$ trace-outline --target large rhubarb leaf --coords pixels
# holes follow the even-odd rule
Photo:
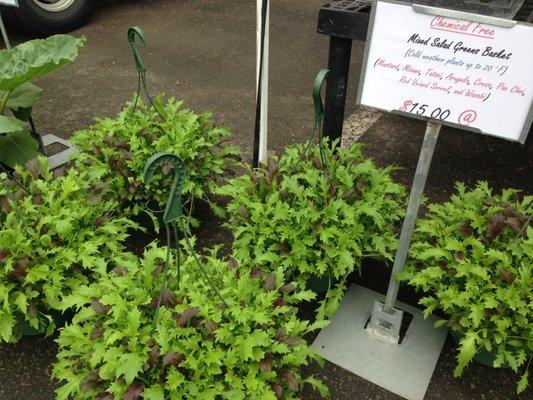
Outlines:
[[[2,115],[0,115],[0,134],[12,133],[24,130],[24,123],[21,121],[15,118]]]
[[[42,94],[42,89],[31,83],[29,81],[10,92],[6,106],[12,111],[16,118],[27,122],[31,114],[33,105],[38,101]],[[6,93],[4,92],[0,92],[0,98]]]
[[[56,35],[48,38],[29,41],[22,44],[11,50],[0,50],[0,90],[7,91],[13,90],[25,83],[31,80],[49,73],[69,62],[74,60],[78,55],[78,49],[84,44],[84,39],[75,38],[68,35]]]
[[[7,107],[12,110],[16,110],[30,108],[38,101],[42,94],[43,90],[35,85],[29,82],[28,82],[13,90],[10,94],[7,103]]]
[[[28,131],[24,130],[4,134],[0,134],[0,163],[1,163],[13,168],[18,164],[22,165],[39,155],[39,146],[37,141],[32,137]]]

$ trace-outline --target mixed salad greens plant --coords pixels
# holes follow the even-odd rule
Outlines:
[[[494,194],[486,182],[481,182],[475,189],[469,190],[462,184],[457,184],[457,192],[448,203],[430,205],[427,216],[419,221],[406,270],[397,277],[424,291],[425,295],[420,301],[427,316],[438,310],[448,316],[438,322],[439,326],[446,325],[461,335],[455,375],[459,376],[480,350],[494,351],[493,367],[507,366],[517,373],[521,368],[523,373],[518,385],[519,393],[526,388],[528,381],[528,370],[533,354],[533,228],[530,223],[533,212],[533,196],[523,196],[516,190],[508,189],[499,194]]]
[[[301,300],[313,298],[313,293],[299,290],[294,283],[286,282],[282,268],[265,274],[255,267],[237,265],[234,259],[220,259],[215,248],[201,261],[220,290],[224,303],[214,293],[201,274],[192,253],[182,252],[181,281],[177,275],[177,269],[173,268],[163,274],[167,250],[152,244],[146,250],[143,258],[102,278],[98,285],[92,287],[92,304],[80,310],[74,318],[73,323],[62,330],[58,342],[60,347],[53,375],[64,383],[57,391],[57,400],[78,399],[134,399],[161,400],[173,398],[188,399],[249,399],[266,400],[297,399],[301,385],[310,384],[326,395],[328,389],[315,378],[301,376],[299,367],[313,360],[320,361],[319,357],[301,337],[308,332],[323,326],[323,322],[309,323],[298,319],[295,307]]]
[[[13,342],[18,340],[21,334],[21,324],[28,324],[35,329],[49,333],[54,330],[53,311],[62,312],[82,306],[87,300],[83,292],[100,277],[107,275],[109,265],[122,262],[122,243],[127,236],[127,230],[136,226],[126,218],[114,215],[118,204],[111,198],[101,198],[106,184],[94,184],[83,174],[71,168],[64,176],[55,177],[49,169],[46,158],[40,157],[31,161],[25,166],[16,166],[14,174],[9,180],[5,174],[0,177],[0,268],[0,341]]]
[[[403,187],[393,182],[390,175],[393,168],[378,168],[371,160],[364,158],[360,144],[354,144],[348,149],[338,148],[335,153],[330,143],[324,142],[324,146],[304,144],[289,147],[280,158],[270,158],[267,164],[231,180],[229,184],[219,189],[218,193],[230,197],[227,208],[230,217],[227,226],[232,230],[234,237],[233,251],[238,260],[251,260],[265,271],[276,270],[280,265],[286,273],[287,278],[303,284],[312,277],[327,277],[332,279],[331,288],[321,310],[321,316],[330,316],[336,311],[344,292],[348,275],[359,270],[363,258],[370,257],[392,260],[397,244],[396,232],[403,215],[405,193]]]
[[[135,211],[152,209],[163,210],[166,200],[166,192],[174,176],[171,164],[156,173],[149,186],[143,185],[143,169],[146,162],[154,153],[163,152],[175,154],[182,160],[187,171],[183,193],[185,199],[184,206],[189,216],[195,199],[205,200],[217,208],[210,196],[226,172],[232,168],[239,157],[239,148],[225,144],[231,135],[228,130],[215,126],[210,112],[199,115],[182,107],[182,101],[171,98],[167,101],[160,95],[154,99],[154,106],[146,106],[139,98],[127,105],[117,117],[100,119],[90,128],[76,132],[71,140],[81,150],[75,157],[76,168],[93,178],[108,183],[108,189],[125,206]],[[155,205],[147,204],[155,198]]]

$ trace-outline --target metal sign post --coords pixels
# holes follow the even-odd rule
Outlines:
[[[411,191],[408,206],[399,241],[399,246],[396,255],[385,302],[375,301],[371,318],[367,331],[386,340],[394,343],[398,343],[400,339],[400,330],[403,317],[403,311],[395,308],[396,301],[400,284],[395,278],[396,274],[402,271],[405,265],[417,217],[422,200],[425,186],[430,168],[437,141],[442,125],[434,122],[428,122],[426,131],[419,158],[414,180]]]

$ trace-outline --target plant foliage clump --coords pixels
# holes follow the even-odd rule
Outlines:
[[[92,127],[75,133],[71,140],[81,150],[75,157],[77,168],[86,172],[94,179],[98,179],[108,183],[111,191],[126,204],[134,203],[142,207],[154,198],[159,208],[163,209],[167,198],[167,189],[174,178],[173,169],[169,166],[155,174],[150,186],[143,185],[143,169],[146,162],[154,153],[167,152],[177,155],[183,162],[188,173],[184,182],[183,194],[188,200],[190,206],[193,198],[206,200],[211,203],[209,196],[223,174],[234,164],[239,155],[239,151],[236,147],[223,144],[231,135],[228,130],[215,126],[210,113],[198,115],[191,111],[182,108],[182,101],[171,98],[165,103],[162,95],[154,98],[154,107],[145,106],[140,99],[127,105],[117,117],[101,119]]]
[[[83,305],[84,301],[81,294],[86,286],[94,282],[97,276],[107,275],[105,258],[118,258],[122,248],[120,242],[127,237],[127,229],[135,225],[126,218],[112,218],[116,205],[111,199],[101,200],[101,193],[105,185],[90,183],[86,176],[70,169],[66,175],[54,178],[44,157],[29,162],[25,168],[18,166],[12,180],[3,175],[0,179],[0,341],[14,342],[20,337],[20,323],[25,320],[33,329],[51,331],[55,328],[50,314],[52,310],[62,311]]]
[[[321,152],[319,145],[312,146],[306,151],[308,145],[299,145],[288,148],[282,158],[270,158],[267,164],[233,180],[218,192],[231,198],[227,207],[231,217],[228,224],[234,235],[234,253],[237,259],[249,259],[266,270],[280,265],[291,278],[302,282],[313,276],[317,277],[328,276],[340,282],[335,290],[330,290],[327,315],[334,312],[343,293],[347,276],[359,268],[364,257],[374,257],[392,259],[397,243],[395,228],[402,217],[405,193],[401,186],[393,182],[390,176],[391,168],[380,169],[371,160],[363,158],[360,144],[354,144],[348,149],[339,148],[335,154],[326,141]]]
[[[507,365],[516,371],[530,360],[533,354],[533,229],[529,223],[533,212],[533,196],[518,197],[518,191],[510,189],[503,191],[501,195],[494,195],[486,182],[481,182],[475,189],[468,191],[463,184],[457,184],[457,194],[452,197],[451,201],[441,205],[430,205],[428,216],[419,222],[411,248],[410,259],[405,271],[399,274],[398,278],[429,293],[419,302],[425,307],[425,315],[428,316],[436,310],[442,310],[449,318],[438,322],[439,326],[445,325],[462,334],[455,375],[459,376],[479,350],[497,351],[494,367]],[[524,391],[528,380],[527,368],[519,383],[519,391]]]
[[[282,269],[264,275],[257,269],[238,268],[234,259],[225,260],[216,259],[216,249],[201,261],[218,287],[228,307],[217,297],[198,269],[195,259],[191,254],[182,255],[181,280],[178,284],[176,269],[169,270],[163,291],[165,249],[151,245],[145,251],[144,257],[134,265],[115,271],[93,288],[93,300],[91,305],[79,311],[72,324],[62,329],[58,342],[60,347],[53,375],[64,383],[57,391],[57,399],[142,399],[151,400],[178,399],[250,399],[265,400],[296,399],[300,387],[307,382],[327,394],[327,389],[313,377],[302,379],[298,368],[312,359],[320,360],[301,337],[306,333],[323,325],[319,323],[312,325],[297,318],[294,306],[302,300],[314,297],[313,293],[298,290],[295,284],[285,284]]]

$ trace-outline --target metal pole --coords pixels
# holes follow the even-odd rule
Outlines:
[[[396,255],[385,303],[386,311],[394,308],[399,288],[400,283],[395,279],[395,275],[403,270],[405,265],[417,217],[422,200],[424,190],[436,145],[442,125],[429,121],[426,131],[410,196],[407,210],[400,237],[399,246]]]
[[[261,128],[259,151],[259,162],[265,162],[267,159],[268,137],[268,110],[269,88],[269,46],[270,24],[270,1],[267,2],[266,10],[264,10],[266,20],[264,27],[265,31],[263,36],[264,40],[262,44],[264,47],[263,56],[261,61],[263,65],[262,66],[261,82],[259,83],[261,86],[261,120],[260,124]]]
[[[256,87],[257,91],[256,102],[256,115],[254,136],[252,165],[254,168],[258,166],[259,162],[265,161],[267,157],[268,99],[269,52],[269,48],[270,0],[257,0],[257,80]]]
[[[12,48],[6,31],[2,17],[0,11],[0,28],[2,35],[4,41],[6,46],[6,49],[11,50]]]
[[[325,109],[323,135],[328,137],[333,140],[341,138],[342,134],[345,110],[345,106],[352,45],[352,40],[350,39],[331,36],[330,43],[328,66],[330,73],[326,87],[325,102]]]
[[[401,233],[398,247],[393,268],[390,279],[386,299],[384,304],[378,301],[375,302],[370,321],[367,331],[372,334],[389,342],[398,343],[403,316],[403,311],[394,308],[396,301],[400,284],[395,278],[396,274],[402,271],[404,268],[423,195],[433,155],[435,150],[438,137],[442,126],[438,123],[428,122],[426,131],[419,158],[415,176],[410,195],[408,206]]]

